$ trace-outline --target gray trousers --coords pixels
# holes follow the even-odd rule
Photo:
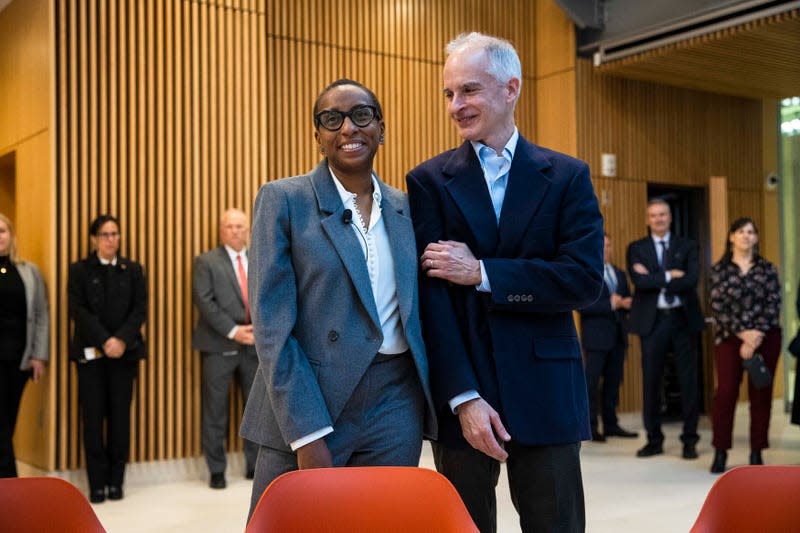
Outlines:
[[[229,389],[235,374],[243,402],[246,403],[258,366],[258,360],[254,346],[233,353],[202,352],[202,429],[201,440],[202,448],[210,473],[224,473],[226,468],[226,459],[225,440],[227,435],[229,406]],[[258,452],[258,445],[245,439],[243,446],[248,470],[254,468]]]
[[[363,376],[338,419],[333,423],[334,432],[323,437],[332,455],[334,466],[418,466],[421,452],[425,398],[411,355],[389,356],[378,354]],[[284,473],[298,469],[296,454],[262,446],[259,450],[254,479],[249,517],[267,486],[277,477]]]

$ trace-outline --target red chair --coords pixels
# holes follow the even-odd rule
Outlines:
[[[246,528],[246,533],[376,533],[467,533],[478,532],[457,492],[447,479],[433,470],[411,467],[344,467],[336,468],[300,470],[284,474],[273,481],[262,495]]]
[[[766,466],[744,466],[731,469],[722,475],[711,488],[690,533],[799,533],[800,529],[800,466],[788,466],[768,465]]]
[[[23,478],[0,478],[0,533],[106,533],[87,499],[75,486],[64,480],[52,477],[27,477]]]

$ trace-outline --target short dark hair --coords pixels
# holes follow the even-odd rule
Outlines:
[[[314,121],[316,130],[319,128],[315,117],[320,110],[319,108],[321,100],[328,92],[337,87],[349,85],[354,86],[364,91],[368,96],[371,101],[371,103],[377,110],[377,120],[383,120],[383,113],[381,105],[375,93],[359,82],[346,78],[342,78],[331,83],[322,90],[317,97],[314,103],[312,117]]]
[[[120,226],[119,220],[115,217],[109,214],[101,214],[91,222],[89,229],[90,236],[96,236],[99,232],[101,227],[108,222],[114,222],[119,230]]]

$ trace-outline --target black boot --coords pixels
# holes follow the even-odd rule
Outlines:
[[[752,465],[762,465],[764,464],[761,453],[761,450],[752,450],[750,454],[749,464]]]
[[[714,457],[712,464],[710,468],[710,472],[714,474],[718,474],[722,473],[726,470],[727,452],[726,450],[716,449]]]

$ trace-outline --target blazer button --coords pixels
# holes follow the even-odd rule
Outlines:
[[[521,298],[520,295],[514,295],[514,301],[516,302],[520,302]]]
[[[509,302],[513,302],[514,300],[514,296],[512,295],[508,295],[507,297],[507,301]]]
[[[338,340],[339,336],[337,332],[333,330],[330,330],[328,334],[328,340],[332,342],[336,342]]]

